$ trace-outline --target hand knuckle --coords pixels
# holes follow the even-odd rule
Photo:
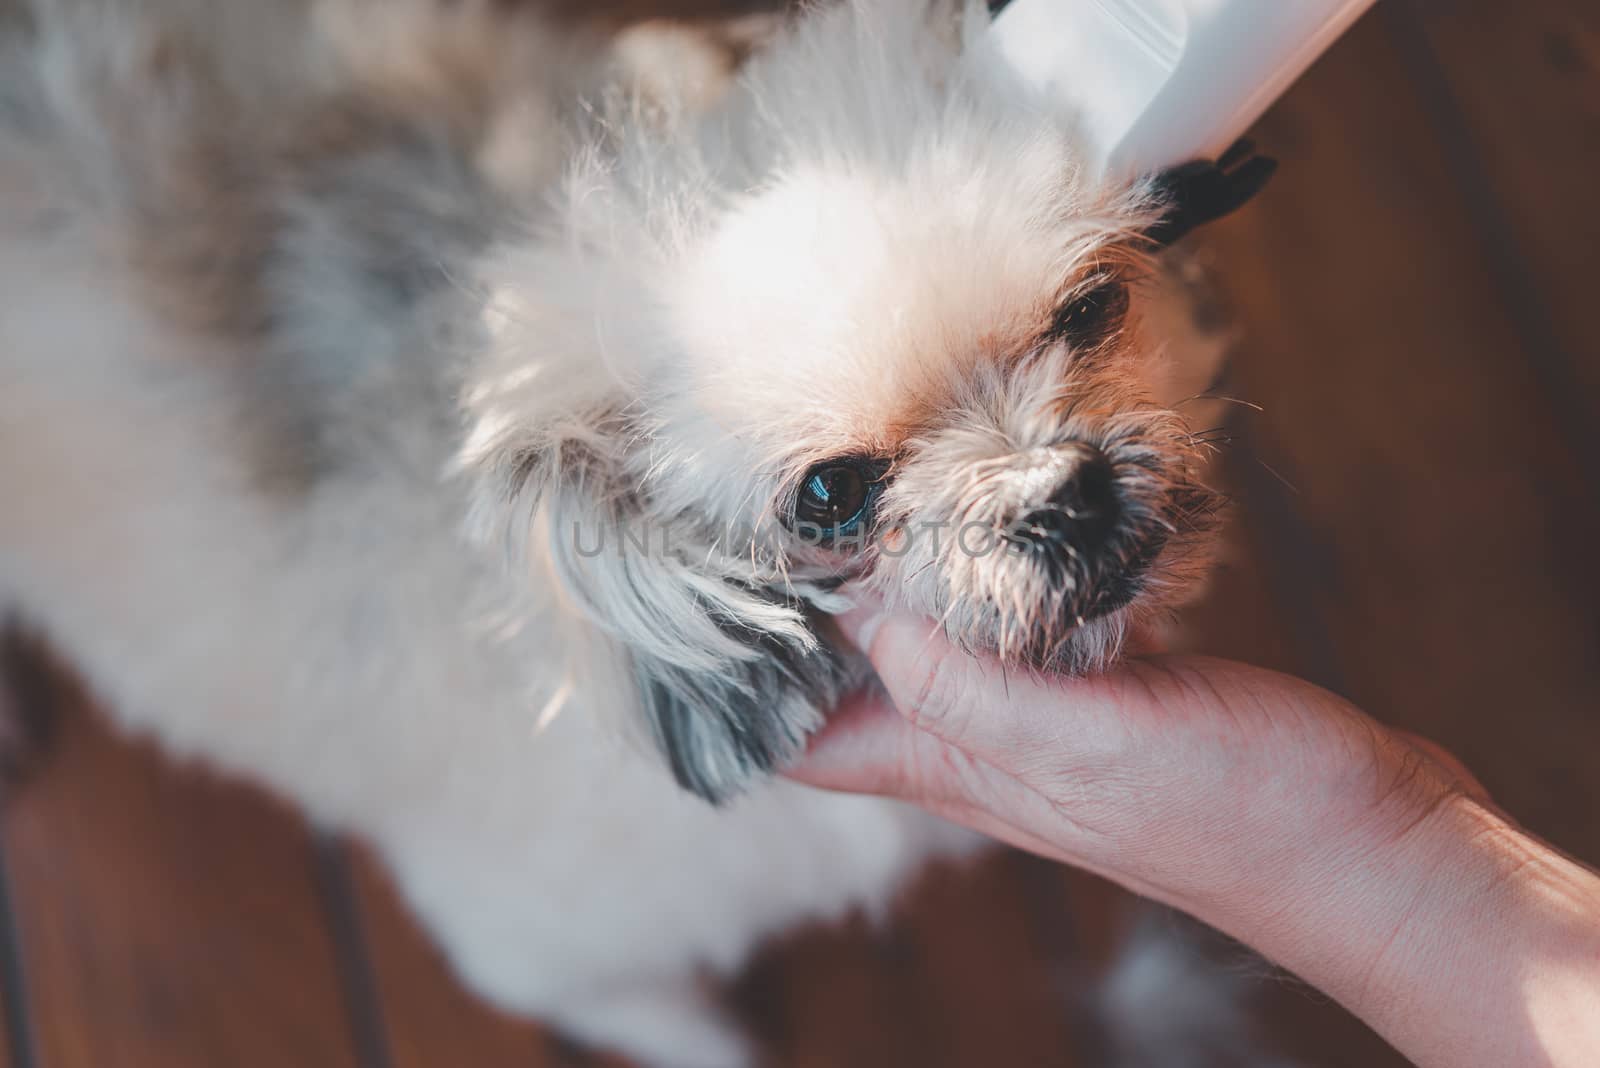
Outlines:
[[[949,726],[966,693],[968,684],[961,658],[947,649],[926,649],[916,662],[916,684],[911,701],[902,712],[914,726],[937,734]]]

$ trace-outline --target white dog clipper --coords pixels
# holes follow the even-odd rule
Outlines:
[[[998,10],[993,29],[1001,50],[1027,79],[1069,101],[1081,115],[1097,164],[1118,178],[1157,172],[1197,159],[1220,160],[1240,136],[1301,73],[1371,5],[1372,0],[1017,0],[989,5]]]

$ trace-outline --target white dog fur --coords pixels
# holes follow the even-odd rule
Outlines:
[[[1151,401],[1166,370],[1129,326],[1099,361],[1045,330],[1057,308],[1139,259],[1132,238],[1160,212],[1145,188],[1101,188],[1078,170],[1071,123],[1013,81],[985,38],[986,14],[929,0],[871,0],[805,15],[751,62],[723,97],[628,71],[625,51],[476,3],[0,1],[0,599],[74,658],[121,723],[294,798],[317,821],[371,840],[466,982],[494,1002],[656,1065],[740,1066],[752,1055],[693,980],[734,970],[765,934],[884,903],[930,857],[972,849],[973,837],[891,801],[822,794],[770,777],[862,669],[830,649],[817,621],[845,602],[833,577],[842,571],[913,609],[942,616],[961,640],[1037,665],[1081,669],[1113,655],[1128,623],[1159,616],[1202,569],[1210,540],[1192,502],[1156,517],[1172,530],[1126,605],[1059,626],[1062,591],[920,543],[892,560],[875,544],[850,557],[786,541],[771,521],[809,465],[836,454],[881,453],[898,465],[879,510],[901,522],[1002,508],[973,487],[979,470],[1017,480],[1080,438],[1136,450],[1151,483],[1126,485],[1125,509],[1158,511],[1193,479],[1185,430]],[[650,522],[688,525],[662,552],[582,553],[573,535]]]

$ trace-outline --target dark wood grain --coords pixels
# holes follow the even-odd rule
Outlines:
[[[981,1063],[1075,1066],[1070,958],[1058,931],[1071,920],[1056,868],[1012,852],[996,850],[972,862],[934,867],[909,890],[890,921],[873,925],[861,917],[837,927],[800,931],[764,949],[735,990],[734,1005],[775,1056],[775,1063],[794,1068],[876,1068],[881,1065],[950,1068]]]
[[[8,800],[4,814],[5,857],[40,1064],[55,1068],[216,1068],[223,1065],[288,1065],[342,1068],[355,1065],[332,952],[317,898],[309,836],[295,816],[253,790],[220,782],[198,769],[173,767],[148,746],[114,736],[79,689],[64,683],[55,690],[57,736],[48,767]]]
[[[536,1024],[501,1014],[467,992],[455,978],[439,950],[431,943],[405,907],[384,870],[369,853],[354,852],[355,881],[364,917],[365,941],[371,948],[379,1001],[392,1068],[430,1068],[458,1064],[481,1068],[553,1068],[562,1062],[560,1046]]]
[[[765,948],[736,988],[733,1003],[741,1019],[785,1068],[864,1068],[868,1066],[931,1063],[937,1059],[937,1046],[923,1022],[916,993],[912,988],[914,951],[900,928],[875,926],[858,916],[853,921],[829,927],[797,931]]]
[[[1600,429],[1593,417],[1600,406],[1600,317],[1593,314],[1593,287],[1600,274],[1600,213],[1594,206],[1596,181],[1600,174],[1600,6],[1585,0],[1547,0],[1510,4],[1490,0],[1404,0],[1386,13],[1443,131],[1457,175],[1469,197],[1484,243],[1501,268],[1497,279],[1527,340],[1527,354],[1544,376],[1548,398],[1573,425],[1566,429],[1582,442],[1586,464],[1600,465]]]
[[[971,869],[934,873],[911,902],[903,923],[913,962],[913,984],[923,1006],[917,1016],[939,1055],[928,1063],[956,1068],[978,1064],[1073,1066],[1080,1063],[1073,1054],[1078,1044],[1073,1028],[1072,969],[1078,949],[1063,921],[1071,900],[1060,893],[1057,868],[1008,851]]]

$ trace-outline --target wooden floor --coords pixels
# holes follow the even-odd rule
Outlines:
[[[1581,858],[1600,863],[1600,254],[1600,7],[1591,0],[1383,0],[1260,125],[1258,139],[1285,164],[1263,199],[1203,239],[1244,337],[1229,389],[1264,409],[1241,420],[1228,464],[1239,503],[1239,549],[1194,623],[1206,649],[1298,672],[1346,694],[1381,718],[1437,738],[1463,756],[1512,814]],[[318,837],[280,805],[108,733],[85,696],[61,673],[13,657],[28,711],[54,710],[55,740],[43,765],[4,801],[0,951],[5,1037],[0,1052],[12,1068],[531,1068],[619,1062],[580,1052],[534,1026],[496,1016],[459,991],[359,847]],[[1001,855],[972,873],[929,877],[889,928],[803,932],[764,953],[729,998],[785,1066],[1096,1065],[1073,1001],[1119,935],[1126,901],[1101,883],[1019,855]],[[1262,982],[1272,1027],[1305,1064],[1396,1064],[1398,1060],[1336,1008],[1283,979]]]

